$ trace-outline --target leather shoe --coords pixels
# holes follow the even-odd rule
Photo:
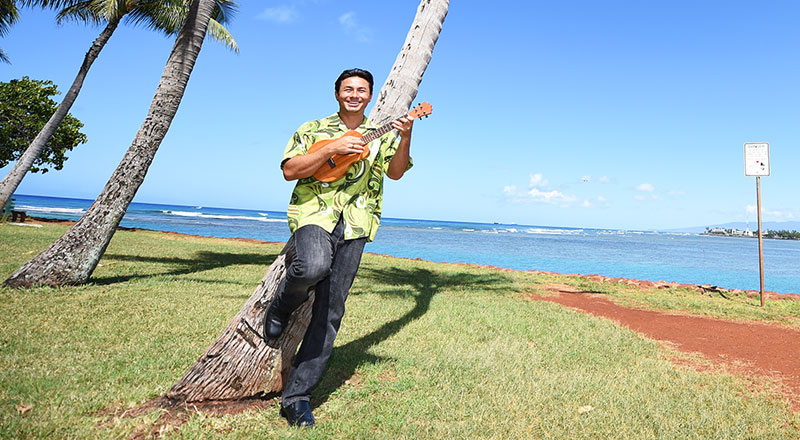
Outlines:
[[[284,316],[279,311],[274,299],[266,311],[264,317],[264,339],[276,339],[281,335],[288,321],[288,316]]]
[[[315,425],[315,420],[309,405],[309,401],[301,400],[281,408],[280,413],[281,416],[287,419],[289,426],[312,427]]]

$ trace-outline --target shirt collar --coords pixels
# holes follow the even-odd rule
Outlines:
[[[347,131],[349,130],[343,122],[339,116],[338,112],[329,117],[329,118],[332,125],[338,125],[342,131]],[[379,128],[372,121],[365,116],[364,119],[359,126],[357,130],[362,128],[372,130]]]

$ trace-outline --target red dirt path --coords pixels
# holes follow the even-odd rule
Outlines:
[[[550,301],[601,317],[611,319],[628,328],[655,340],[669,342],[678,350],[691,353],[699,353],[714,364],[724,365],[727,369],[751,377],[768,376],[784,384],[779,391],[791,402],[794,411],[800,412],[800,331],[762,323],[731,321],[693,315],[680,315],[621,306],[599,295],[577,292],[574,287],[563,285],[546,286],[558,296],[529,296],[534,300]]]

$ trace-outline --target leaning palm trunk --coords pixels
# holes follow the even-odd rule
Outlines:
[[[147,116],[129,149],[97,199],[77,223],[48,248],[22,267],[6,280],[5,285],[13,287],[27,287],[38,284],[57,286],[67,284],[77,284],[86,282],[98,263],[128,207],[144,179],[150,165],[176,113],[204,39],[211,14],[215,6],[215,0],[194,0],[167,62]]]
[[[399,115],[407,112],[416,96],[424,73],[432,57],[433,50],[438,38],[449,7],[449,0],[423,0],[420,4],[416,16],[402,48],[369,116],[370,120],[382,125]]]
[[[273,263],[251,297],[219,337],[181,379],[170,388],[165,397],[173,402],[191,402],[233,400],[281,390],[288,374],[291,358],[294,354],[310,321],[314,294],[313,290],[308,300],[295,311],[287,327],[278,339],[266,342],[262,339],[263,315],[293,258],[293,238],[292,237]]]
[[[106,44],[119,24],[121,16],[110,21],[92,45],[87,53],[76,77],[72,85],[53,114],[6,176],[0,183],[0,206],[5,206],[24,178],[62,121],[66,116],[81,90],[84,80],[92,64]]]
[[[261,336],[263,316],[283,277],[292,257],[292,239],[290,239],[250,298],[219,337],[179,381],[172,386],[165,396],[170,402],[198,402],[242,399],[279,391],[283,388],[290,365],[289,361],[294,354],[309,324],[314,294],[293,314],[286,330],[278,340],[264,341]],[[380,95],[381,109],[371,111],[380,119],[406,112],[417,93],[417,89],[431,56],[447,12],[449,0],[423,0],[402,50]]]

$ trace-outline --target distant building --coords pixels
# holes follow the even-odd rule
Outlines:
[[[753,237],[754,233],[748,229],[746,230],[734,229],[728,229],[716,227],[714,228],[707,228],[707,235],[723,236],[746,237]]]

